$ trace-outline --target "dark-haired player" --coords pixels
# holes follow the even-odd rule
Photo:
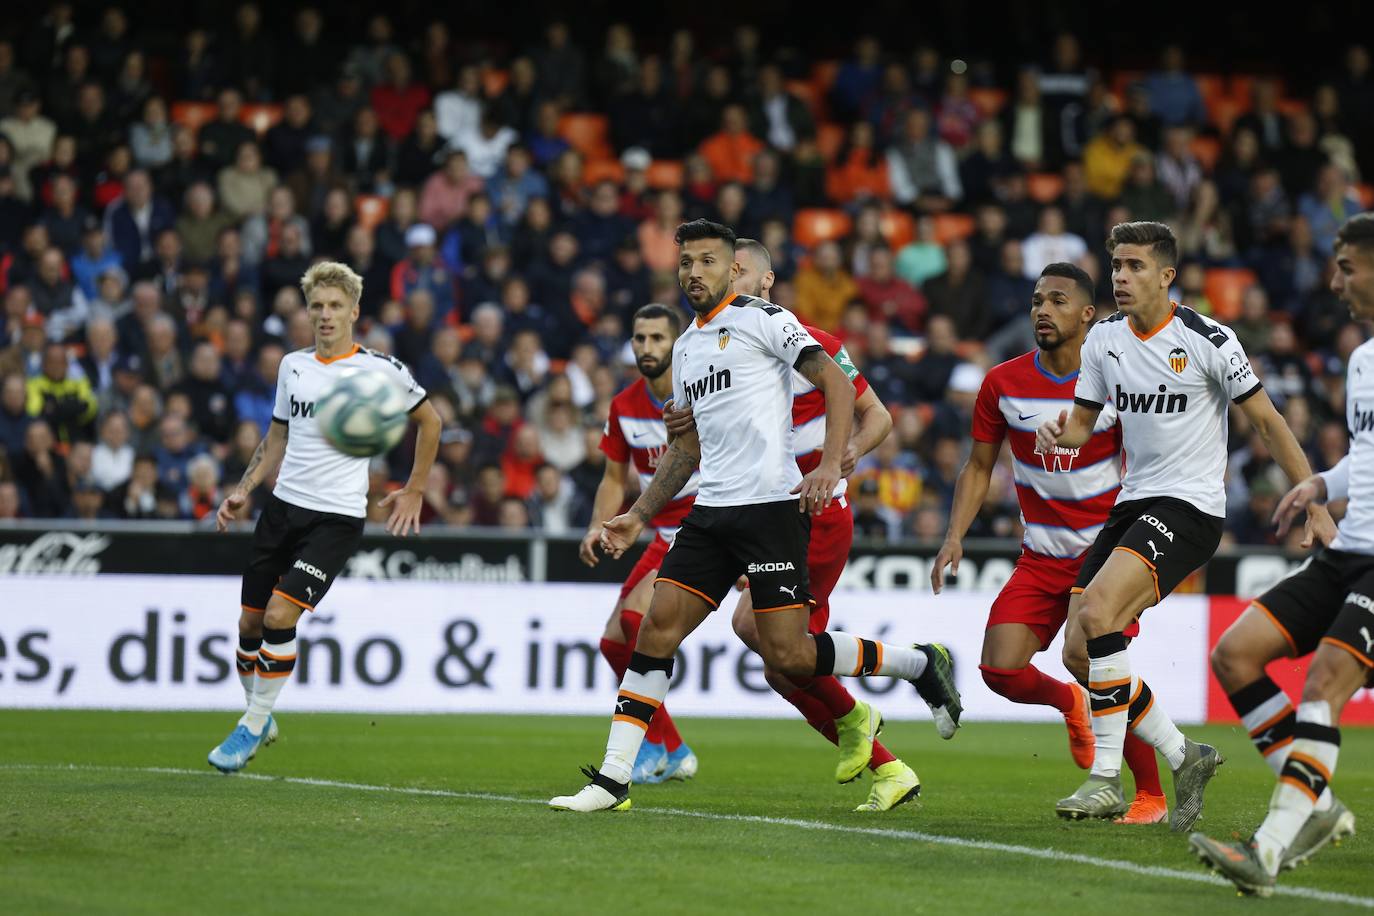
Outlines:
[[[1065,652],[1084,644],[1088,658],[1088,688],[1095,744],[1091,775],[1076,791],[1056,804],[1056,811],[1064,818],[1113,817],[1126,809],[1119,774],[1128,719],[1137,735],[1162,753],[1173,771],[1175,796],[1170,829],[1187,830],[1200,814],[1204,788],[1223,760],[1215,748],[1187,739],[1164,712],[1146,684],[1131,672],[1124,630],[1212,556],[1220,540],[1225,513],[1228,407],[1237,403],[1292,482],[1310,476],[1308,460],[1255,375],[1233,332],[1168,299],[1176,273],[1177,241],[1168,226],[1153,222],[1131,222],[1114,225],[1108,241],[1117,314],[1094,325],[1083,345],[1074,408],[1044,422],[1037,431],[1037,446],[1046,453],[1086,446],[1106,404],[1114,403],[1121,426],[1126,469],[1114,509],[1084,560],[1075,586],[1077,607],[1071,609]],[[1312,507],[1308,519],[1326,542],[1335,529],[1325,508]]]
[[[679,283],[697,316],[674,345],[674,402],[693,408],[695,429],[672,440],[652,481],[628,512],[606,523],[601,545],[617,556],[632,545],[642,529],[700,468],[698,495],[660,569],[653,597],[618,695],[602,765],[582,771],[591,781],[576,794],[550,799],[550,807],[583,812],[628,809],[631,771],[649,722],[666,695],[678,646],[717,607],[742,573],[750,577],[761,654],[766,664],[791,677],[878,675],[908,679],[945,720],[951,737],[961,711],[948,654],[942,647],[887,644],[839,632],[807,633],[810,600],[806,561],[810,514],[822,511],[832,500],[854,416],[854,388],[848,377],[789,311],[731,291],[738,274],[732,229],[698,219],[677,229]],[[816,468],[803,476],[791,448],[793,369],[823,392],[829,418],[821,459]]]
[[[681,331],[681,317],[677,309],[653,302],[636,310],[632,326],[631,345],[641,377],[613,398],[600,446],[606,457],[603,477],[596,491],[589,527],[579,546],[580,559],[588,566],[596,566],[603,523],[618,513],[624,504],[626,476],[632,462],[642,489],[647,488],[669,442],[662,416],[664,405],[672,397],[672,347]],[[649,523],[657,532],[623,584],[600,643],[600,650],[619,678],[623,678],[636,643],[645,608],[652,593],[652,583],[683,518],[690,510],[698,486],[695,474]],[[661,706],[653,717],[635,765],[635,783],[691,778],[698,768],[697,758],[682,740],[667,709]]]
[[[1329,842],[1354,833],[1355,816],[1333,796],[1330,787],[1339,755],[1341,710],[1357,690],[1374,682],[1374,451],[1374,343],[1365,342],[1349,356],[1345,407],[1351,440],[1349,453],[1330,470],[1303,480],[1282,499],[1275,513],[1281,536],[1299,511],[1334,498],[1350,500],[1334,540],[1261,597],[1224,633],[1213,654],[1213,669],[1259,750],[1278,776],[1265,819],[1248,842],[1222,842],[1195,833],[1189,841],[1200,858],[1246,892],[1269,896],[1279,870],[1307,860]],[[1339,229],[1335,244],[1336,270],[1330,286],[1357,321],[1374,322],[1374,213],[1353,216]],[[1276,658],[1314,653],[1296,713],[1281,689],[1265,673],[1265,666]]]
[[[1107,405],[1097,419],[1090,439],[1081,447],[1042,452],[1036,444],[1037,419],[1071,408],[1080,365],[1080,350],[1095,315],[1093,282],[1082,268],[1063,262],[1045,266],[1035,287],[1030,312],[1037,348],[989,370],[975,403],[970,456],[957,480],[947,535],[930,575],[934,592],[942,591],[947,565],[957,576],[964,536],[985,499],[1004,439],[1010,441],[1016,487],[1025,532],[1023,548],[1012,575],[990,609],[979,669],[991,690],[1016,703],[1049,705],[1064,715],[1074,761],[1085,770],[1093,764],[1094,744],[1086,693],[1079,686],[1050,677],[1030,663],[1035,654],[1047,648],[1068,618],[1071,591],[1088,548],[1102,528],[1115,501],[1121,482],[1121,439],[1114,406]],[[1153,748],[1133,736],[1127,736],[1124,752],[1135,778],[1136,792],[1130,809],[1118,820],[1123,823],[1157,823],[1168,815]],[[1137,634],[1134,621],[1124,631],[1129,638]]]

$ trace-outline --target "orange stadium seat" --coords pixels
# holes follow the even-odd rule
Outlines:
[[[1197,157],[1205,173],[1212,174],[1222,151],[1221,142],[1218,138],[1210,136],[1197,136],[1192,139],[1190,146],[1193,155]]]
[[[879,224],[880,232],[893,250],[898,250],[912,241],[916,235],[915,219],[906,211],[894,209],[883,210],[879,218]]]
[[[1229,135],[1233,125],[1238,118],[1250,108],[1249,103],[1242,104],[1233,96],[1228,98],[1220,98],[1208,109],[1209,119],[1222,136]]]
[[[358,195],[355,204],[357,224],[371,231],[387,218],[389,211],[389,199],[379,195]]]
[[[585,162],[583,169],[583,182],[588,185],[593,185],[605,180],[609,180],[619,184],[624,180],[624,167],[620,161],[615,159],[592,159]]]
[[[1367,210],[1374,209],[1374,184],[1365,183],[1357,185],[1356,189],[1363,207]]]
[[[561,116],[558,123],[558,134],[587,159],[606,159],[612,157],[612,151],[607,140],[608,134],[608,119],[606,115],[584,112],[571,112]]]
[[[799,210],[794,218],[793,233],[794,241],[809,249],[823,242],[841,238],[849,233],[852,223],[850,217],[842,210],[816,208]]]
[[[1059,198],[1063,191],[1065,182],[1061,174],[1049,172],[1028,174],[1027,190],[1030,197],[1038,203],[1043,204],[1048,204]]]
[[[1139,82],[1145,78],[1145,71],[1123,70],[1115,72],[1111,84],[1111,90],[1121,108],[1124,109],[1127,92],[1132,84]]]
[[[1309,100],[1298,98],[1281,98],[1278,103],[1278,109],[1285,117],[1307,112],[1310,108]]]
[[[213,119],[217,109],[215,104],[209,102],[179,101],[172,104],[170,112],[170,119],[173,123],[187,127],[193,132],[198,131],[199,127]]]
[[[1205,272],[1204,293],[1212,305],[1215,318],[1221,321],[1228,321],[1237,317],[1240,313],[1242,299],[1247,289],[1258,282],[1258,278],[1254,271],[1247,268],[1210,268]]]
[[[240,120],[246,125],[252,128],[260,136],[282,119],[283,113],[283,107],[278,104],[244,104],[241,109]]]
[[[684,181],[684,166],[680,160],[652,160],[646,173],[646,178],[650,187],[661,190],[666,189],[676,190],[682,188]]]
[[[997,116],[1005,105],[1008,99],[1008,92],[1000,88],[970,88],[969,96],[984,117],[988,118]]]
[[[824,122],[818,125],[817,142],[818,149],[828,164],[833,162],[840,149],[844,145],[846,133],[845,128],[838,124],[830,122]]]
[[[954,213],[935,214],[933,218],[935,241],[942,246],[956,240],[968,238],[974,233],[976,226],[974,217],[968,214]]]

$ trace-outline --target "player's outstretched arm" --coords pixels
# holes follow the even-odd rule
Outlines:
[[[853,473],[858,460],[882,443],[891,430],[893,423],[891,414],[870,386],[855,401],[855,426],[841,462],[841,476],[847,478]]]
[[[240,481],[221,503],[216,514],[216,526],[219,531],[226,531],[228,526],[244,509],[253,490],[266,478],[275,472],[284,456],[288,437],[288,424],[274,419],[269,426],[268,432],[255,451]]]
[[[951,575],[957,576],[962,554],[962,540],[985,499],[990,485],[990,479],[1000,451],[1000,443],[991,443],[974,440],[969,458],[957,478],[947,533],[931,572],[932,589],[937,594],[941,592],[945,581],[945,567],[949,567]]]
[[[801,354],[794,368],[822,392],[825,401],[826,433],[819,465],[806,475],[792,492],[800,494],[799,511],[817,514],[830,504],[836,486],[841,478],[842,459],[851,434],[855,409],[855,395],[853,383],[848,376],[821,347],[816,346]]]
[[[405,537],[412,531],[419,534],[420,528],[419,520],[424,500],[424,490],[436,456],[442,428],[442,419],[431,403],[426,400],[412,413],[419,426],[411,475],[404,487],[389,494],[378,503],[382,507],[392,507],[385,527],[388,533]]]
[[[595,549],[599,546],[604,524],[624,503],[628,462],[619,462],[608,459],[605,464],[602,478],[596,490],[589,527],[579,546],[579,557],[586,566],[593,567],[600,563]]]
[[[618,558],[632,545],[642,530],[682,488],[691,477],[700,460],[700,444],[696,432],[688,432],[679,436],[670,443],[660,460],[654,476],[649,484],[628,511],[604,523],[601,535],[601,547],[611,557]]]
[[[1293,434],[1265,391],[1261,389],[1244,399],[1239,406],[1263,440],[1291,483],[1300,484],[1312,477],[1311,467],[1305,454]],[[1312,546],[1314,540],[1324,546],[1330,544],[1336,533],[1335,525],[1326,506],[1314,500],[1309,500],[1306,505],[1307,521],[1301,546],[1305,548]],[[1288,525],[1283,525],[1284,533]]]
[[[1066,448],[1079,448],[1088,442],[1102,408],[1087,406],[1083,401],[1076,401],[1072,411],[1061,411],[1058,418],[1044,422],[1037,430],[1037,448],[1043,452],[1051,454],[1056,446]]]

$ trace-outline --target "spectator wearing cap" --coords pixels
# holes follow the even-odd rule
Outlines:
[[[61,344],[51,343],[44,349],[40,374],[30,379],[26,387],[26,408],[30,416],[45,421],[53,434],[64,444],[89,437],[91,423],[96,417],[97,401],[90,384],[84,377],[73,377],[70,372],[70,360],[65,348]]]
[[[125,270],[133,275],[153,260],[154,244],[158,234],[175,226],[175,215],[170,205],[163,199],[154,195],[151,179],[145,170],[133,170],[127,177],[123,196],[106,210],[104,229],[108,242],[118,255]]]
[[[263,165],[260,151],[255,143],[250,141],[240,145],[233,164],[220,170],[217,177],[219,197],[223,207],[233,218],[240,219],[260,213],[265,210],[270,192],[278,183],[276,171]]]
[[[486,189],[495,210],[504,223],[513,229],[520,223],[532,198],[548,197],[550,191],[549,184],[544,175],[532,168],[532,157],[528,148],[518,143],[510,146],[506,153],[504,167],[487,181]]]
[[[16,184],[16,194],[21,200],[28,201],[33,200],[33,188],[30,182],[30,169],[50,159],[58,131],[54,122],[41,114],[41,105],[37,92],[31,89],[24,89],[17,94],[15,113],[0,120],[0,133],[6,136],[14,150],[14,159],[11,166]]]
[[[400,143],[413,130],[418,113],[430,106],[430,92],[424,84],[413,80],[410,61],[403,53],[396,52],[388,55],[385,61],[385,80],[372,89],[370,99],[372,107],[376,112],[381,128],[393,143]]]
[[[454,277],[437,257],[437,234],[432,226],[422,222],[412,225],[406,232],[407,256],[392,268],[390,286],[391,298],[397,301],[406,301],[414,290],[422,289],[428,292],[434,304],[434,313],[437,321],[448,321],[450,315],[455,313],[456,295]]]
[[[192,184],[186,191],[183,209],[175,224],[176,231],[181,240],[185,256],[189,261],[207,263],[214,257],[220,233],[235,222],[230,216],[217,208],[213,189],[207,181]]]
[[[82,228],[80,248],[69,261],[69,271],[78,291],[90,300],[98,297],[100,278],[111,268],[120,269],[127,281],[127,272],[122,270],[122,262],[118,254],[108,243],[100,220],[92,216],[88,216]]]
[[[484,183],[469,167],[467,155],[460,150],[451,150],[445,160],[444,167],[430,176],[422,188],[419,199],[419,220],[438,229],[444,229],[462,217],[472,196],[483,191]]]

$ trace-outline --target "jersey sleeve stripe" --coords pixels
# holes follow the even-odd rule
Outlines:
[[[1262,383],[1257,381],[1254,387],[1233,399],[1233,403],[1238,405],[1246,401],[1260,391],[1263,387]]]
[[[824,348],[818,344],[814,344],[805,347],[799,352],[793,364],[793,369],[797,370],[805,358],[810,354],[818,351],[824,353]]]
[[[277,423],[284,425],[288,425],[289,421],[286,419],[278,417],[274,415],[272,417],[272,422]]]
[[[408,411],[408,414],[414,414],[429,398],[429,394],[425,393]]]
[[[1106,406],[1102,403],[1091,401],[1091,400],[1079,397],[1075,397],[1074,402],[1077,406],[1081,406],[1093,410],[1100,411]]]

